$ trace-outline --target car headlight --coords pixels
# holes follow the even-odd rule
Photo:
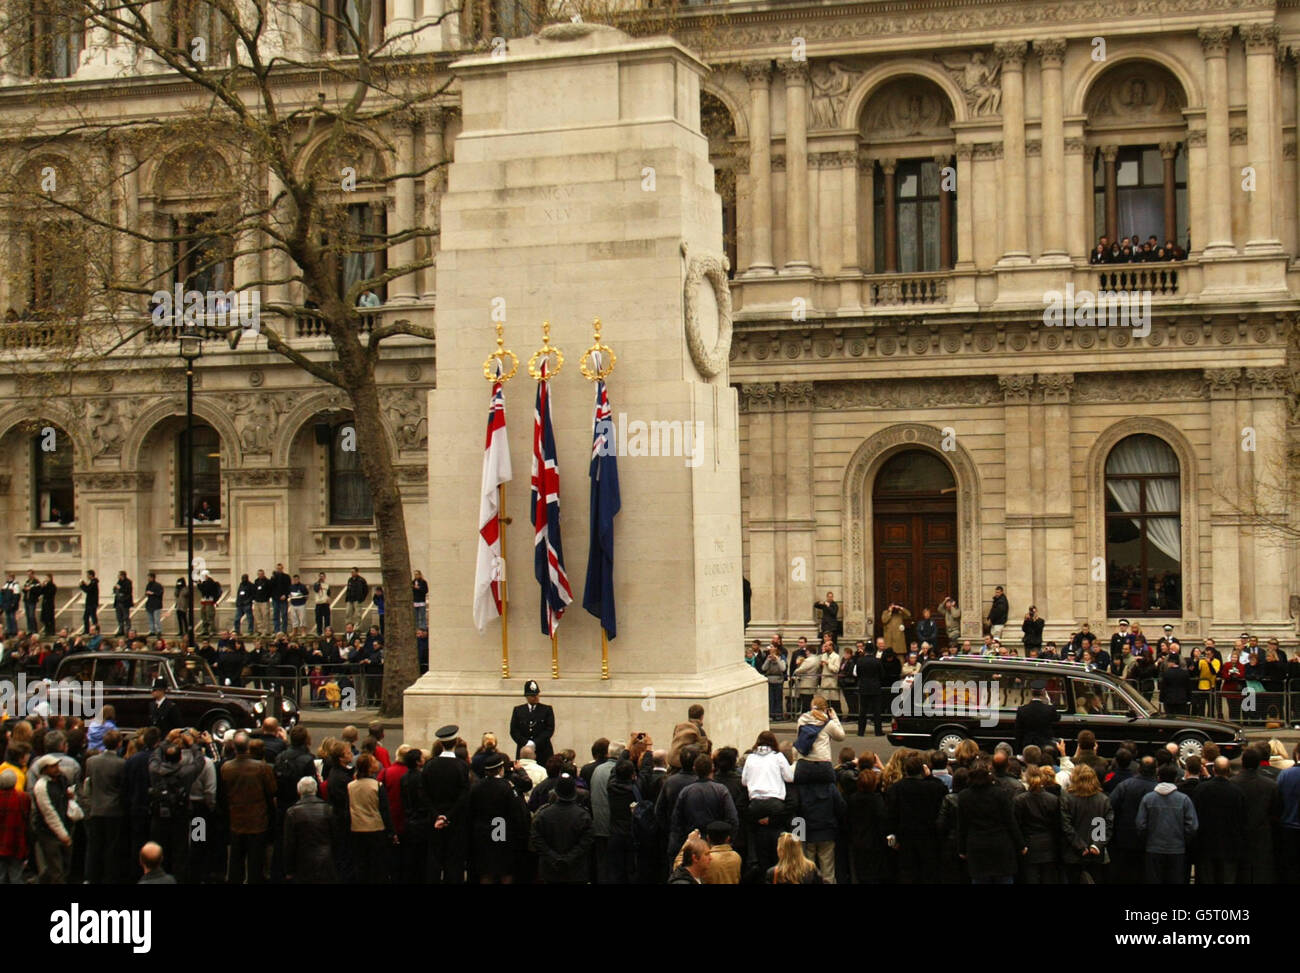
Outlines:
[[[265,711],[265,703],[260,700],[255,702],[252,708],[255,714],[260,715]]]
[[[292,712],[294,708],[290,700],[286,699],[281,699],[281,706],[282,712],[287,713]]]

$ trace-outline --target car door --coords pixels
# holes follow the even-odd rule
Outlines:
[[[1066,725],[1070,727],[1068,740],[1075,741],[1079,732],[1086,729],[1093,732],[1097,740],[1097,751],[1102,756],[1113,756],[1125,740],[1130,739],[1134,733],[1134,724],[1130,717],[1134,715],[1130,704],[1123,694],[1104,679],[1081,675],[1070,678],[1071,690],[1070,711],[1062,716],[1063,737]],[[1074,747],[1072,741],[1069,749],[1072,754]]]

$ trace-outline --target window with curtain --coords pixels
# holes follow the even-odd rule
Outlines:
[[[339,293],[342,297],[359,281],[373,278],[383,273],[386,267],[386,211],[381,203],[350,204],[347,208],[342,244],[349,251],[340,253],[337,260]],[[381,284],[371,288],[382,303],[386,299],[386,285]]]
[[[1162,246],[1165,242],[1164,224],[1164,164],[1158,146],[1130,146],[1120,148],[1116,160],[1117,239],[1136,235],[1143,241],[1154,234]],[[1187,244],[1187,161],[1185,149],[1181,145],[1174,159],[1176,216],[1175,222],[1177,241]],[[1104,233],[1106,224],[1105,177],[1105,159],[1100,151],[1094,159],[1094,219],[1098,237]]]
[[[84,47],[85,23],[73,6],[59,0],[31,0],[29,7],[29,58],[27,67],[32,76],[44,78],[70,78],[79,67],[79,57]]]
[[[213,213],[192,213],[172,218],[172,236],[178,238],[173,244],[173,260],[176,278],[182,283],[186,291],[206,292],[230,289],[233,281],[233,266],[229,256],[230,250],[229,241],[209,232],[218,224],[218,215]]]
[[[169,12],[169,22],[174,46],[190,53],[197,61],[195,39],[202,38],[206,49],[202,62],[214,66],[221,66],[230,64],[232,49],[230,23],[217,7],[209,0],[172,0]]]
[[[177,437],[176,468],[177,498],[177,526],[186,526],[187,517],[193,516],[196,524],[219,521],[221,517],[221,467],[219,434],[210,425],[195,423],[193,431],[193,444],[187,444],[186,432],[183,428]],[[185,459],[187,448],[191,457],[193,481],[192,500],[186,488],[185,471]]]
[[[942,198],[940,181],[942,169],[931,159],[899,160],[895,172],[895,193],[894,204],[896,211],[898,272],[915,273],[941,270],[940,213]],[[873,180],[873,230],[875,241],[875,273],[885,273],[885,232],[886,216],[885,179],[883,170],[877,167]],[[950,221],[951,252],[956,253],[955,219]],[[952,191],[949,205],[955,208],[956,194]]]
[[[1179,462],[1171,447],[1156,436],[1143,434],[1126,437],[1113,447],[1104,465],[1108,610],[1110,614],[1136,614],[1181,615],[1181,535]]]
[[[386,0],[370,0],[370,16],[368,26],[362,23],[364,8],[363,0],[326,0],[320,6],[319,39],[322,50],[330,53],[357,54],[357,37],[368,49],[382,41],[386,17]]]
[[[74,449],[72,440],[62,429],[54,426],[43,426],[32,439],[34,486],[33,495],[37,504],[34,513],[35,526],[42,528],[57,528],[75,523],[75,494],[73,478]]]
[[[368,524],[373,521],[373,503],[369,485],[360,467],[358,453],[356,449],[356,432],[352,422],[347,422],[335,427],[332,434],[329,458],[329,502],[330,524],[337,525]]]

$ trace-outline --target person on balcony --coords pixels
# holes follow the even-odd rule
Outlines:
[[[377,308],[382,306],[382,302],[378,296],[372,291],[368,289],[359,296],[357,306],[361,308]]]
[[[212,522],[220,519],[219,514],[208,500],[204,499],[199,504],[194,513],[194,520],[197,522]]]

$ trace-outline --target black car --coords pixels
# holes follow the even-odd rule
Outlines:
[[[194,654],[146,652],[96,652],[71,655],[62,660],[55,676],[55,691],[85,695],[93,683],[102,687],[102,703],[114,706],[117,726],[131,729],[148,726],[152,686],[158,677],[168,680],[168,696],[177,706],[184,724],[219,735],[230,729],[251,729],[259,726],[264,717],[274,716],[286,727],[296,723],[299,715],[296,703],[287,697],[278,700],[262,689],[221,687],[205,660]],[[64,712],[95,708],[88,699],[66,701]],[[58,686],[67,679],[78,686]]]
[[[1001,742],[1015,743],[1016,710],[1031,699],[1032,686],[1039,685],[1060,714],[1057,734],[1071,751],[1078,732],[1089,730],[1095,733],[1099,755],[1111,757],[1124,741],[1136,742],[1140,754],[1151,753],[1171,742],[1178,743],[1181,755],[1199,754],[1206,743],[1214,742],[1229,759],[1238,755],[1247,742],[1242,727],[1217,719],[1165,714],[1124,682],[1076,663],[1002,657],[957,656],[927,661],[911,683],[900,684],[892,701],[893,721],[888,740],[896,746],[943,750],[951,755],[963,739],[973,739],[986,751]]]

